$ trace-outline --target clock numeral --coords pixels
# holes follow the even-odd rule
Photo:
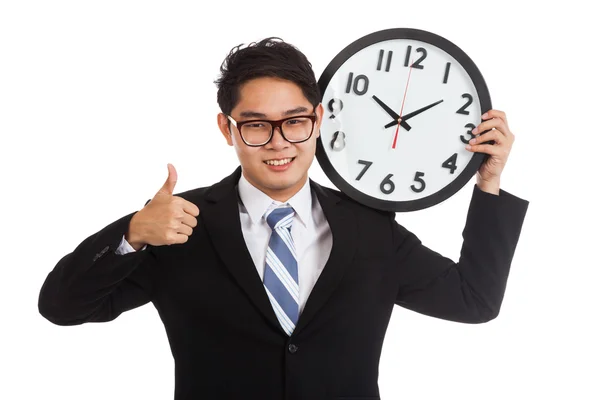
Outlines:
[[[427,52],[425,48],[420,47],[415,51],[422,54],[421,56],[417,61],[412,64],[412,67],[418,69],[423,69],[424,67],[425,66],[419,64],[423,61],[424,61],[427,56]],[[408,46],[405,59],[404,66],[407,67],[409,66],[410,58],[411,58],[412,46]]]
[[[449,61],[446,65],[443,82],[443,84],[447,84],[450,70],[451,64]]]
[[[454,172],[457,168],[456,164],[457,160],[457,157],[458,153],[454,153],[452,156],[442,163],[441,167],[450,169],[450,173],[453,174],[454,174]]]
[[[410,186],[413,191],[417,193],[419,193],[426,189],[426,184],[424,180],[422,178],[425,174],[422,172],[416,172],[414,179],[414,181],[420,183],[420,187],[415,187],[417,186],[413,185]]]
[[[473,101],[473,97],[470,94],[466,93],[462,95],[462,98],[466,98],[467,100],[466,104],[462,106],[459,110],[456,111],[457,114],[468,115],[471,113],[465,109],[471,105]]]
[[[332,113],[329,118],[333,119],[340,113],[343,108],[343,103],[341,99],[333,98],[329,101],[328,106],[328,110]]]
[[[346,144],[345,139],[345,133],[341,131],[336,131],[334,134],[332,139],[330,143],[332,150],[336,151],[340,151],[344,149]]]
[[[348,77],[348,80],[346,89],[346,93],[350,93],[351,88],[355,94],[359,95],[363,95],[367,92],[369,84],[369,80],[367,76],[361,74],[354,78],[354,73],[351,72]],[[359,83],[362,82],[362,89],[359,89]]]
[[[391,64],[393,53],[393,51],[388,51],[385,72],[389,72]],[[382,64],[384,56],[384,51],[382,48],[379,53],[379,57],[377,66],[377,70],[380,71],[382,67]]]
[[[362,160],[358,160],[358,164],[360,164],[365,166],[360,173],[356,178],[357,181],[360,180],[365,173],[370,167],[373,163],[373,162]]]
[[[472,132],[472,130],[476,128],[475,124],[469,123],[465,125],[465,128],[468,128],[466,135],[470,135],[469,136],[468,138],[463,137],[465,136],[463,135],[460,136],[460,140],[465,144],[468,144],[470,139],[474,138],[475,136]]]
[[[380,189],[382,193],[387,194],[391,194],[395,189],[395,184],[389,179],[394,175],[392,174],[388,174],[381,183],[380,185]]]

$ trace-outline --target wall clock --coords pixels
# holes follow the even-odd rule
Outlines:
[[[491,108],[491,99],[482,74],[465,52],[445,38],[431,32],[407,28],[394,28],[371,33],[355,41],[339,52],[327,66],[318,81],[325,111],[317,144],[316,157],[324,172],[337,188],[355,200],[373,208],[398,212],[420,210],[440,203],[459,191],[475,174],[488,155],[464,149],[470,139],[476,136],[470,132],[482,121],[481,114]]]

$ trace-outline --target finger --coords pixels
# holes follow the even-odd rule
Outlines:
[[[182,223],[192,228],[195,228],[197,225],[197,219],[193,216],[189,214],[185,213],[181,220]]]
[[[189,238],[189,235],[183,234],[181,234],[177,233],[179,234],[174,235],[172,240],[168,242],[170,243],[168,244],[182,244],[187,242]]]
[[[480,144],[492,141],[491,145],[492,144],[502,145],[506,139],[499,131],[494,129],[489,131],[469,140],[469,144],[472,145],[476,144]]]
[[[195,217],[199,216],[200,211],[198,207],[193,203],[187,200],[183,199],[182,198],[183,202],[182,203],[183,209],[186,213]]]
[[[158,193],[160,193],[172,195],[177,181],[177,173],[174,166],[170,163],[167,165],[168,169],[168,175],[167,179],[163,185],[159,190]]]
[[[177,232],[179,234],[183,234],[187,236],[190,236],[193,232],[193,231],[192,227],[182,223],[178,229]]]
[[[502,146],[497,145],[485,144],[480,144],[478,145],[468,145],[467,144],[466,149],[472,152],[484,153],[488,154],[492,156],[501,156],[503,152]]]
[[[488,120],[479,124],[476,128],[472,130],[472,133],[476,135],[495,128],[497,130],[502,134],[508,138],[510,132],[506,124],[500,119],[494,119]]]
[[[491,109],[482,115],[482,119],[485,120],[493,118],[497,118],[501,119],[508,127],[508,123],[506,115],[504,112],[497,110]]]

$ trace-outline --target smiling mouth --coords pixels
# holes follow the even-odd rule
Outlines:
[[[294,160],[296,158],[294,157],[292,158],[288,158],[276,160],[269,160],[263,161],[265,164],[275,166],[279,166],[288,164]]]

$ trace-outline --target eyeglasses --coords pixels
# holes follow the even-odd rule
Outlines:
[[[227,117],[237,129],[242,139],[246,145],[253,147],[259,147],[265,145],[270,142],[273,136],[275,128],[279,128],[282,136],[285,140],[291,143],[300,143],[309,139],[312,135],[317,115],[296,116],[274,121],[270,120],[257,120],[237,121],[227,114]]]

